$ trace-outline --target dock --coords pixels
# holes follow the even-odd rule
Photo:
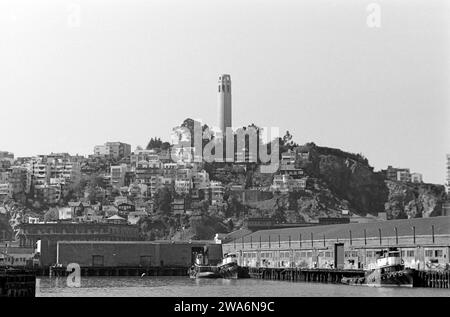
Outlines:
[[[107,267],[101,266],[103,267],[80,267],[80,275],[83,276],[141,276],[144,274],[147,276],[188,276],[188,267]],[[48,272],[48,276],[66,276],[71,273],[67,271],[66,267],[51,267],[47,270],[43,271],[38,275],[44,275],[44,273]]]
[[[258,268],[248,267],[249,275],[253,278],[275,280],[299,282],[307,282],[340,283],[343,277],[353,278],[360,277],[364,277],[364,270],[340,269],[314,269],[292,268]]]
[[[364,270],[346,269],[315,269],[293,268],[261,268],[247,267],[250,277],[260,279],[285,281],[300,282],[311,282],[328,283],[341,284],[342,277],[353,278],[360,278],[365,276]],[[441,288],[446,289],[450,288],[450,271],[420,271],[416,270],[414,277],[414,287]]]
[[[19,269],[0,269],[0,297],[34,297],[36,289],[36,276],[34,272],[29,270]]]
[[[439,288],[450,289],[450,271],[416,271],[414,278],[414,286],[417,287]]]

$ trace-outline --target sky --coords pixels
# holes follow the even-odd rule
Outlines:
[[[221,73],[231,74],[232,83],[233,127],[254,124],[263,127],[278,127],[282,134],[288,129],[297,143],[310,142],[355,153],[362,153],[377,171],[390,165],[409,168],[424,175],[424,181],[443,184],[445,180],[445,154],[450,152],[450,35],[450,1],[385,0],[381,1],[347,0],[270,0],[103,0],[52,0],[1,0],[0,5],[0,150],[12,151],[17,157],[57,152],[86,155],[93,153],[93,146],[110,141],[120,141],[144,147],[152,136],[170,140],[170,131],[188,117],[201,120],[211,126],[217,125],[217,80]],[[368,27],[367,18],[374,12],[366,8],[375,2],[379,9],[379,27]]]

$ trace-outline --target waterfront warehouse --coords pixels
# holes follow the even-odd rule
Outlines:
[[[189,268],[194,261],[196,254],[200,253],[206,254],[210,263],[216,264],[222,259],[222,244],[217,244],[213,241],[170,241],[164,240],[162,241],[59,241],[57,244],[57,257],[54,262],[65,267],[71,263],[76,263],[83,267],[164,267],[164,266]]]
[[[376,252],[391,247],[399,247],[405,266],[421,270],[435,270],[449,267],[450,243],[450,216],[445,216],[437,217],[408,219],[361,223],[353,223],[256,231],[243,237],[224,244],[223,249],[224,253],[236,252],[240,266],[255,267],[275,267],[324,268],[365,269],[372,268],[376,261]]]

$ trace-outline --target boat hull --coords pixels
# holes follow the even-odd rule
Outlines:
[[[379,269],[375,269],[366,273],[365,277],[353,278],[348,278],[344,277],[341,281],[341,283],[354,286],[359,285],[363,285],[375,287],[414,287],[414,270],[410,269],[405,269],[397,271],[389,272],[383,272]]]
[[[414,275],[414,270],[410,269],[405,269],[398,271],[382,273],[380,269],[376,269],[366,274],[365,278],[367,286],[384,287],[382,286],[391,287],[413,287]]]
[[[212,266],[196,266],[192,267],[189,271],[189,276],[192,278],[218,278],[231,279],[246,278],[250,277],[248,270],[239,266],[235,263],[224,264],[226,265]]]
[[[199,272],[193,275],[190,275],[191,278],[219,278],[220,276],[219,274],[212,272]]]
[[[221,275],[223,278],[232,279],[245,278],[249,278],[250,276],[248,272],[248,269],[240,267],[237,263],[227,263],[229,264],[221,265],[219,267],[219,271]]]

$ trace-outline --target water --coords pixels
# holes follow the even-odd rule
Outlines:
[[[68,287],[65,277],[44,277],[37,279],[36,296],[41,297],[75,296],[94,297],[173,297],[229,297],[234,296],[238,297],[303,296],[368,296],[372,297],[387,296],[399,296],[403,297],[412,296],[450,296],[450,290],[446,289],[416,288],[379,288],[363,286],[351,286],[331,284],[295,282],[250,279],[229,280],[221,279],[192,279],[185,277],[81,277],[81,287]]]

